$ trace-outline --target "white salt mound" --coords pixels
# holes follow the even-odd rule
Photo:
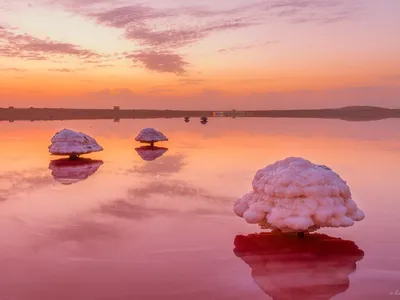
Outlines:
[[[97,143],[95,139],[84,133],[80,132],[76,132],[72,130],[68,129],[64,129],[59,132],[55,134],[51,140],[51,144],[49,147],[49,152],[54,155],[78,155],[101,151],[104,149]]]
[[[137,141],[144,143],[152,143],[162,141],[168,141],[168,139],[164,134],[157,130],[153,128],[145,128],[141,130],[141,131],[135,139]]]
[[[312,231],[322,227],[348,227],[353,225],[355,221],[362,221],[365,216],[352,199],[350,189],[344,180],[329,168],[321,165],[316,165],[302,158],[291,157],[275,163],[257,171],[252,183],[254,190],[246,194],[234,203],[234,212],[251,224],[259,224],[261,228],[276,230],[283,232],[299,232]]]

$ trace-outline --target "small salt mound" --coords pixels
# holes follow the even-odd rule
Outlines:
[[[95,139],[84,133],[80,132],[76,132],[72,130],[68,129],[64,129],[59,132],[55,134],[51,140],[51,144],[49,147],[49,152],[54,155],[78,155],[101,151],[104,149],[97,143]]]
[[[164,134],[157,130],[153,128],[145,128],[141,130],[141,131],[135,139],[137,141],[144,143],[153,143],[161,141],[168,141],[168,139]]]
[[[352,226],[355,221],[361,221],[365,216],[352,199],[350,189],[344,180],[329,168],[322,165],[316,165],[302,158],[290,157],[257,171],[252,183],[254,189],[236,201],[234,205],[234,212],[251,224],[259,224],[262,228],[276,230],[284,232],[299,232],[312,231],[322,227],[345,227]]]

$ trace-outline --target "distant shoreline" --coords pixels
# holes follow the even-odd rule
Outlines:
[[[365,106],[349,106],[349,107],[326,109],[288,110],[223,110],[219,111],[209,110],[157,110],[135,109],[120,109],[118,106],[113,109],[81,109],[59,108],[16,108],[12,107],[6,108],[0,108],[0,121],[7,121],[11,122],[18,121],[41,121],[82,120],[109,119],[117,122],[123,119],[141,119],[164,118],[182,118],[187,117],[198,118],[205,116],[210,118],[215,117],[233,117],[242,118],[246,117],[261,118],[308,118],[339,119],[349,121],[366,121],[379,120],[391,118],[400,118],[400,109],[391,109],[379,107]]]

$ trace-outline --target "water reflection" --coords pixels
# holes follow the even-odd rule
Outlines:
[[[45,236],[48,239],[42,239],[38,241],[39,245],[50,246],[51,243],[58,242],[72,242],[70,241],[78,242],[81,244],[85,242],[96,241],[109,241],[118,237],[119,232],[115,227],[108,223],[103,221],[104,222],[85,217],[87,218],[83,220],[78,218],[71,220],[71,223],[54,225],[51,227],[49,229]]]
[[[168,148],[153,146],[142,146],[134,149],[136,150],[136,151],[141,158],[146,161],[153,161],[162,156],[168,149]]]
[[[201,299],[262,300],[271,299],[254,282],[249,270],[262,288],[275,296],[278,292],[265,282],[265,273],[273,279],[279,278],[279,268],[273,269],[274,265],[283,266],[290,274],[301,275],[309,269],[293,260],[282,262],[283,248],[267,238],[267,242],[277,248],[275,257],[260,250],[261,246],[244,254],[237,250],[246,261],[253,257],[251,268],[233,253],[233,237],[238,233],[247,234],[251,226],[234,217],[231,203],[246,192],[258,166],[295,154],[326,164],[346,178],[369,218],[362,225],[343,229],[323,229],[358,242],[367,253],[351,277],[344,273],[343,291],[350,277],[351,286],[344,293],[337,295],[336,299],[389,299],[389,292],[398,290],[400,264],[399,255],[400,244],[392,233],[400,231],[398,219],[400,186],[393,178],[398,178],[400,140],[399,119],[372,123],[353,123],[324,120],[246,119],[209,118],[212,129],[202,125],[197,117],[187,124],[181,119],[151,119],[151,126],[162,128],[170,138],[168,153],[150,163],[138,157],[132,145],[131,133],[149,125],[149,120],[128,120],[115,124],[108,121],[45,122],[2,124],[0,197],[7,200],[0,203],[0,259],[2,263],[0,274],[1,298],[6,300],[135,299]],[[79,128],[98,138],[107,150],[101,154],[93,153],[90,158],[104,160],[104,164],[94,176],[66,188],[54,180],[48,167],[50,160],[46,149],[49,137],[62,126]],[[290,283],[285,272],[278,282],[284,296]],[[334,254],[330,261],[338,261],[340,274],[347,263]],[[314,258],[308,265],[325,266],[321,258]],[[346,272],[351,273],[358,258],[353,258]],[[306,282],[302,284],[307,291],[317,290]],[[305,299],[297,290],[294,299]],[[297,286],[299,277],[291,281]],[[297,273],[292,266],[300,266]],[[370,170],[379,170],[379,176]],[[264,259],[269,265],[261,265]]]
[[[174,154],[166,156],[157,161],[149,163],[145,163],[139,166],[135,166],[134,169],[127,171],[132,173],[149,174],[168,174],[179,173],[187,164],[187,162],[184,155],[180,153]]]
[[[235,248],[233,252],[251,267],[253,280],[265,293],[274,299],[304,299],[315,300],[330,299],[337,294],[345,292],[349,287],[349,275],[356,270],[356,262],[363,258],[364,253],[354,242],[333,237],[323,234],[312,234],[303,239],[299,239],[294,235],[285,235],[273,233],[261,233],[263,234],[237,235],[234,241]]]
[[[144,220],[148,219],[157,215],[176,215],[177,212],[171,209],[165,208],[154,208],[144,207],[144,206],[125,199],[118,199],[112,202],[102,205],[98,211],[103,214],[115,217],[115,218],[131,220]]]
[[[53,172],[51,173],[55,180],[65,185],[73,184],[86,179],[95,173],[104,162],[100,160],[84,159],[82,158],[77,160],[63,159],[52,160],[49,165],[49,169]]]
[[[119,198],[103,204],[96,212],[119,218],[128,219],[148,219],[152,217],[163,215],[164,216],[175,216],[179,214],[192,215],[232,215],[230,208],[234,198],[205,190],[195,185],[182,180],[164,178],[161,180],[155,180],[147,182],[143,182],[141,186],[129,189],[124,198]]]
[[[27,169],[23,169],[20,171],[7,171],[3,173],[0,173],[0,202],[3,201],[8,200],[9,197],[16,196],[22,193],[32,193],[42,188],[46,188],[50,186],[54,183],[53,179],[48,175],[48,170],[45,168],[41,168],[37,168]]]

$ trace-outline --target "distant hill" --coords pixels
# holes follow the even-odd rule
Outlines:
[[[363,110],[363,111],[367,110],[372,111],[370,110],[385,111],[391,111],[392,109],[380,107],[374,106],[345,106],[347,107],[342,107],[337,109],[344,110],[352,111]]]
[[[0,108],[0,121],[38,121],[61,120],[103,119],[113,119],[118,122],[121,119],[171,118],[198,117],[204,116],[211,117],[254,117],[277,118],[310,118],[333,119],[339,119],[349,121],[368,121],[385,119],[390,118],[400,118],[400,109],[392,109],[380,107],[368,106],[346,106],[346,107],[326,109],[269,110],[235,111],[237,110],[221,111],[216,114],[211,110],[203,111],[187,110],[152,110],[120,109],[119,107],[112,109],[74,109],[52,108],[16,108],[12,107],[6,108]]]

